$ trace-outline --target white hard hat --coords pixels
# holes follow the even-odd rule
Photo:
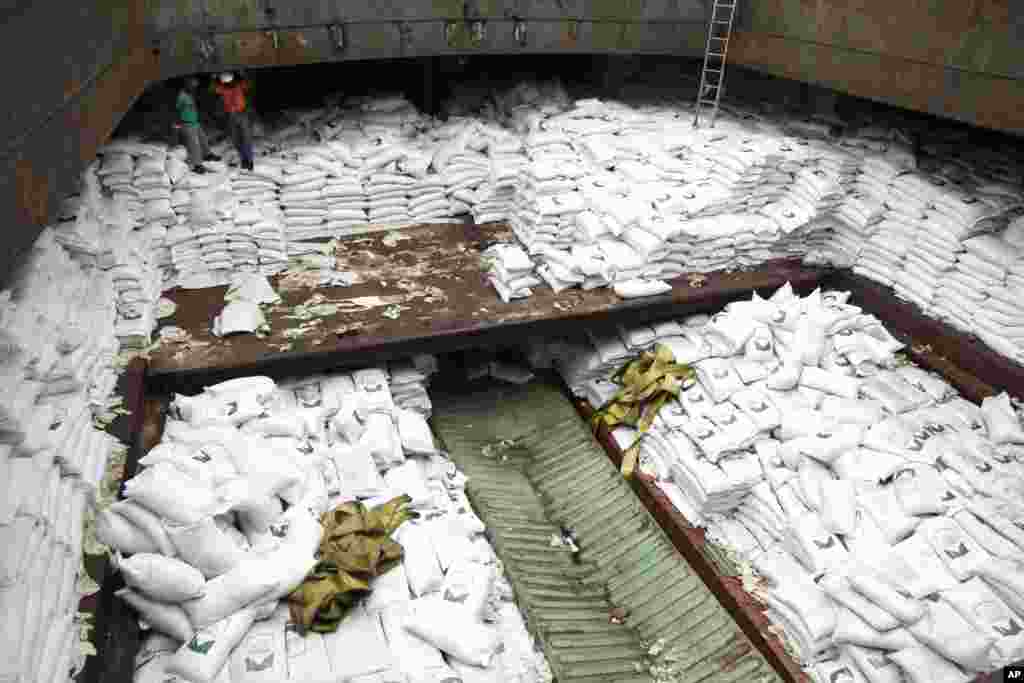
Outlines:
[[[229,72],[225,72],[219,75],[219,79],[223,84],[231,83],[234,79],[233,73]]]

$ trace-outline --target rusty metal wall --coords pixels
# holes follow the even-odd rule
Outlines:
[[[75,190],[81,172],[146,85],[159,77],[159,63],[148,46],[147,8],[144,0],[104,0],[78,4],[61,0],[34,0],[0,11],[0,54],[5,65],[2,80],[5,101],[0,120],[0,213],[4,224],[0,264],[0,284],[6,281],[33,243],[43,225],[53,218],[62,198]]]

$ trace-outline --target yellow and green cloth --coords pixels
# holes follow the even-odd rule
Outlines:
[[[696,377],[695,371],[687,364],[677,363],[670,349],[657,343],[654,350],[645,352],[621,368],[611,379],[622,386],[611,399],[597,410],[592,418],[592,426],[596,431],[602,423],[610,430],[623,424],[634,428],[641,434],[634,443],[624,451],[621,469],[624,477],[630,478],[635,470],[639,457],[642,434],[648,430],[662,407],[671,397],[678,397],[684,383]]]
[[[319,550],[319,560],[311,573],[289,597],[292,621],[314,632],[326,633],[335,631],[348,610],[363,596],[370,591],[370,580],[392,569],[404,557],[401,545],[390,538],[391,534],[406,521],[418,516],[407,507],[411,499],[404,494],[369,510],[360,502],[347,503],[323,515],[321,519],[324,531]]]

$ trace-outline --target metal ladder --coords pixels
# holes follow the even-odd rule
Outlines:
[[[695,109],[694,127],[699,127],[702,111],[706,107],[710,107],[709,119],[712,127],[717,116],[724,77],[728,47],[737,0],[725,1],[713,0],[711,18],[709,25],[704,60]]]

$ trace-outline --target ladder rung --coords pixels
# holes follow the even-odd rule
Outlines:
[[[717,105],[717,100],[712,100],[702,99],[698,101],[700,102],[698,103],[703,104],[715,106]]]
[[[705,69],[706,72],[712,72],[721,73],[721,69],[718,69],[707,67]]]
[[[728,41],[729,37],[727,36],[723,37],[719,36],[710,36],[710,39],[713,40]]]
[[[718,24],[730,24],[731,22],[727,20],[714,20],[713,23]]]
[[[725,57],[725,53],[707,52],[706,54],[709,56],[718,57]]]

